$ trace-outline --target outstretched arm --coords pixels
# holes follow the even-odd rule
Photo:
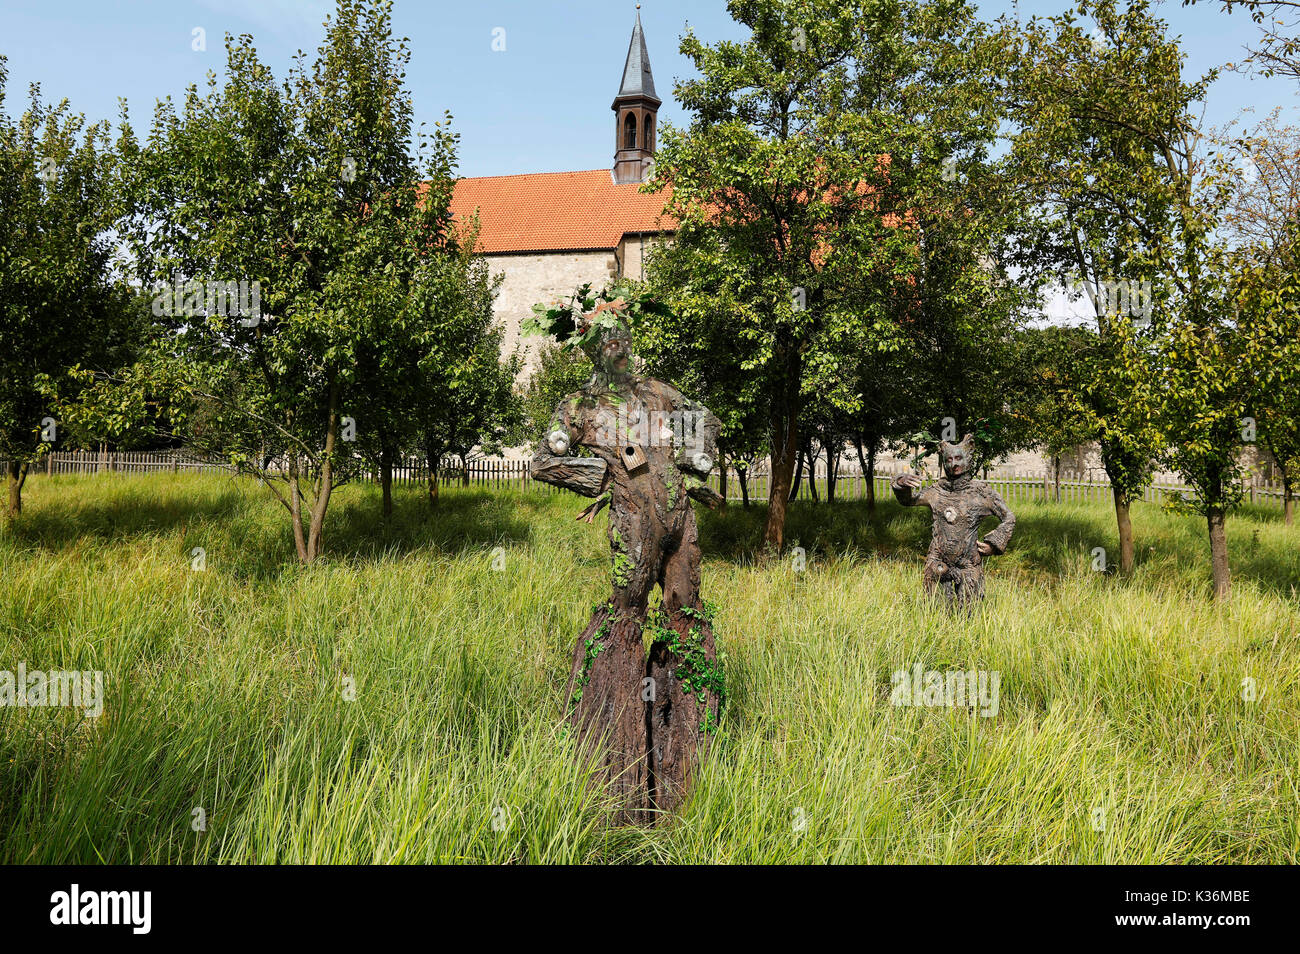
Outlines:
[[[911,473],[907,473],[895,477],[890,486],[900,504],[907,507],[916,506],[920,504],[928,504],[925,491],[921,489],[922,481],[920,476]]]
[[[608,465],[600,458],[570,456],[568,452],[578,445],[582,433],[572,418],[571,408],[575,405],[566,400],[557,409],[547,430],[538,443],[538,447],[530,466],[530,473],[534,479],[566,489],[587,497],[598,497],[605,491]]]
[[[671,401],[676,419],[673,426],[675,445],[674,464],[682,472],[688,496],[713,510],[725,505],[725,499],[709,487],[706,482],[718,457],[717,442],[722,423],[707,407],[686,397],[670,386],[663,385]]]
[[[999,519],[1000,523],[993,531],[986,535],[981,543],[981,551],[984,552],[984,547],[988,548],[987,552],[997,555],[1002,554],[1008,545],[1015,526],[1016,518],[993,488],[985,488],[983,493],[985,504],[991,514]]]
[[[681,423],[674,428],[678,445],[674,463],[680,469],[701,478],[709,477],[717,458],[717,441],[721,428],[721,422],[707,407],[682,395],[674,389],[670,389],[673,405]]]

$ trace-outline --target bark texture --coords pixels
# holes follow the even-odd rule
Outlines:
[[[973,436],[967,435],[961,444],[942,443],[940,452],[946,476],[931,486],[921,490],[919,478],[903,474],[890,484],[900,503],[905,506],[926,505],[932,512],[932,537],[923,572],[924,591],[930,595],[941,593],[947,606],[969,607],[983,599],[985,590],[984,559],[978,534],[981,522],[992,515],[1000,524],[982,540],[992,554],[1002,554],[1009,544],[1015,525],[1015,517],[996,492],[987,483],[972,478],[968,470],[974,446]]]
[[[12,520],[21,514],[22,506],[22,491],[28,469],[28,464],[10,460],[7,467],[7,483],[8,495],[6,513],[7,519]]]
[[[1113,493],[1115,505],[1121,557],[1120,565],[1121,573],[1128,574],[1132,572],[1135,560],[1133,536],[1130,513],[1130,500],[1116,487]]]
[[[1214,596],[1215,600],[1225,600],[1229,597],[1231,580],[1225,529],[1225,515],[1222,511],[1212,510],[1207,514],[1207,519],[1211,550],[1211,561]]]
[[[618,823],[649,823],[679,805],[716,722],[724,690],[716,662],[713,636],[700,595],[698,532],[690,497],[716,504],[719,496],[701,486],[716,456],[717,418],[663,382],[627,374],[597,374],[585,389],[570,396],[559,406],[531,464],[532,477],[586,496],[609,500],[612,596],[597,608],[574,649],[569,685],[570,721],[585,749],[594,748],[606,783],[619,799]],[[658,584],[663,600],[653,614],[648,611],[649,596]],[[643,634],[648,631],[653,641],[648,655],[644,647]],[[578,448],[588,449],[590,457],[574,456]]]

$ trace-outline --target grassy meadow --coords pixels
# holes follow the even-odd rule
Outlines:
[[[795,505],[787,536],[807,551],[807,567],[754,561],[763,508],[701,514],[705,595],[715,604],[730,693],[718,737],[682,812],[654,829],[611,828],[561,723],[571,644],[610,585],[603,516],[593,527],[573,520],[584,501],[543,491],[447,489],[433,515],[416,489],[399,490],[393,527],[383,528],[377,488],[345,487],[330,506],[324,561],[307,569],[294,564],[286,514],[260,487],[224,476],[110,476],[32,478],[23,516],[0,536],[0,669],[104,670],[107,702],[97,720],[70,709],[0,708],[0,863],[487,862],[1294,863],[1300,855],[1300,527],[1284,528],[1276,511],[1248,510],[1228,522],[1235,592],[1226,606],[1209,602],[1207,542],[1201,521],[1135,506],[1138,567],[1130,580],[1092,571],[1092,547],[1117,553],[1113,513],[1103,505],[1022,505],[1010,553],[991,562],[988,601],[969,618],[936,612],[919,593],[929,514],[883,502],[874,521],[861,504]],[[925,670],[980,669],[1001,672],[999,712],[890,706],[890,673],[919,663]],[[192,569],[193,548],[205,549],[206,569]]]

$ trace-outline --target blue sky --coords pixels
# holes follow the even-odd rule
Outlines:
[[[395,29],[412,40],[413,57],[408,76],[418,119],[432,122],[450,108],[461,136],[460,171],[464,176],[609,167],[613,159],[612,99],[616,92],[635,14],[635,3],[621,0],[480,0],[452,3],[441,0],[396,0]],[[206,71],[224,69],[223,33],[253,33],[262,59],[283,77],[296,50],[314,51],[322,35],[321,22],[333,4],[325,0],[0,0],[0,53],[9,57],[9,113],[25,107],[27,84],[38,80],[47,101],[68,97],[74,108],[95,119],[116,117],[118,96],[127,98],[137,133],[146,130],[157,97],[179,97],[190,83],[204,84]],[[702,39],[741,38],[742,30],[728,18],[723,0],[644,0],[641,15],[659,93],[665,100],[660,119],[680,124],[686,118],[671,100],[672,80],[690,75],[690,65],[678,52],[678,41],[688,20]],[[1223,14],[1216,1],[1185,10],[1171,0],[1160,13],[1184,37],[1191,72],[1243,58],[1243,46],[1255,40],[1259,29],[1243,14]],[[1294,116],[1298,103],[1294,83],[1228,74],[1213,88],[1207,114],[1213,123],[1227,122],[1248,105],[1261,115],[1278,105]],[[1026,0],[1019,5],[1022,16],[1054,13],[1067,7],[1065,0]],[[990,19],[1011,8],[1010,0],[986,0],[979,8]],[[195,27],[206,31],[206,51],[193,50]],[[493,51],[493,30],[504,29],[505,50]]]

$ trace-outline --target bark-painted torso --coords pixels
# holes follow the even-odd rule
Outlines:
[[[655,379],[636,377],[621,388],[584,391],[570,395],[557,411],[551,429],[562,428],[570,435],[571,447],[583,446],[606,465],[601,491],[610,493],[612,525],[650,518],[654,530],[676,539],[681,536],[683,517],[690,512],[686,474],[677,462],[684,412],[688,425],[695,422],[693,415],[706,415],[708,410],[685,399],[678,391]],[[646,462],[632,470],[623,462],[628,447],[639,447]]]
[[[711,492],[702,484],[713,466],[720,423],[708,410],[663,382],[628,373],[629,342],[626,330],[618,327],[602,339],[592,356],[598,371],[583,390],[567,397],[558,407],[531,463],[532,477],[598,500],[583,515],[588,519],[608,501],[612,597],[598,606],[574,649],[569,686],[572,724],[586,743],[605,745],[605,782],[622,804],[621,818],[631,821],[651,821],[683,799],[692,767],[716,724],[721,702],[719,684],[713,633],[700,594],[700,555],[695,517],[688,498],[707,499]],[[648,597],[656,584],[662,588],[662,603],[648,621]],[[642,629],[652,629],[652,646],[647,656]]]
[[[890,484],[899,502],[906,506],[925,505],[932,512],[932,535],[923,574],[924,589],[930,594],[940,589],[948,603],[970,604],[984,596],[984,557],[1004,553],[1014,531],[1015,517],[999,496],[987,483],[973,478],[969,472],[970,460],[974,447],[973,436],[967,435],[960,444],[942,443],[940,453],[945,476],[931,486],[922,489],[920,479],[914,475],[901,475]],[[979,535],[980,522],[990,517],[998,518],[998,526],[981,541]]]
[[[921,491],[910,505],[924,504],[932,511],[932,536],[928,557],[957,568],[976,566],[983,562],[978,546],[980,523],[988,517],[997,517],[1000,525],[984,538],[994,552],[1001,554],[1009,541],[1014,524],[1014,518],[999,496],[987,483],[965,475],[954,480],[945,477]]]

